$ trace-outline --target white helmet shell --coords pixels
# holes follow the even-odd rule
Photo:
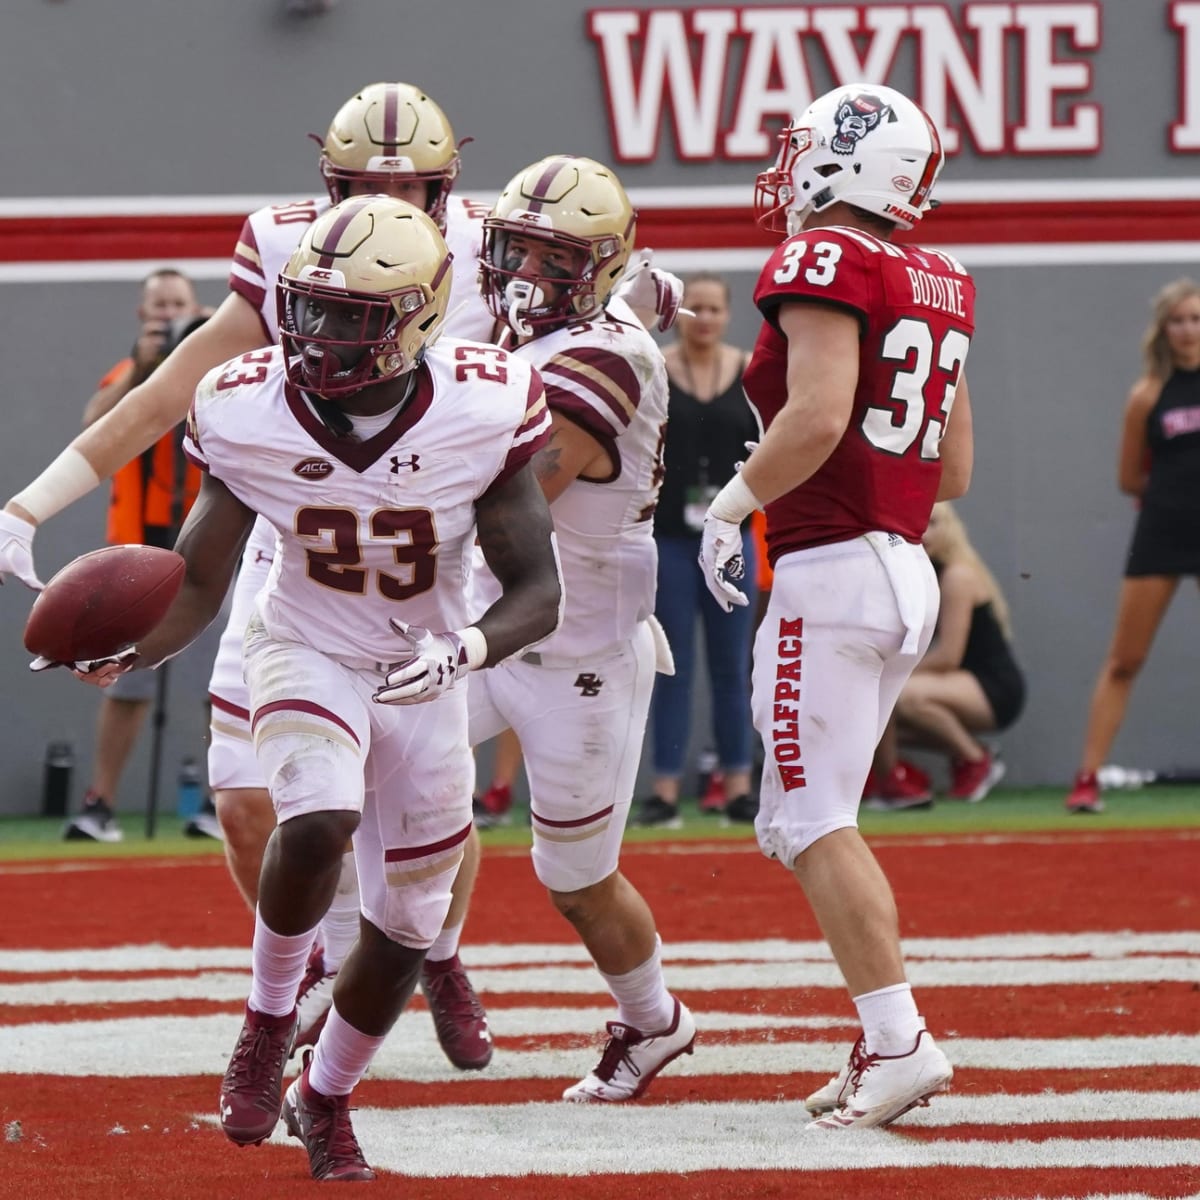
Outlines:
[[[811,213],[819,213],[840,200],[882,217],[908,230],[930,209],[931,190],[945,160],[939,134],[931,119],[917,104],[890,87],[867,83],[849,83],[820,96],[781,133],[782,148],[773,168],[758,175],[754,208],[760,224],[776,231],[796,232]]]

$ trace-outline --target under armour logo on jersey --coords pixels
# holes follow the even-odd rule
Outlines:
[[[262,562],[271,563],[273,562],[273,555],[258,549],[256,552],[254,563],[257,564]]]
[[[574,686],[581,689],[581,697],[593,697],[599,695],[604,681],[596,674],[590,673],[580,673],[575,681]]]
[[[419,454],[414,453],[407,459],[402,459],[397,456],[391,456],[390,460],[391,464],[390,473],[394,474],[398,474],[402,468],[415,472],[420,469],[419,462]]]

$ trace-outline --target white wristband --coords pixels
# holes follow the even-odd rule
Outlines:
[[[760,503],[748,486],[739,472],[735,474],[713,499],[708,511],[714,518],[734,524],[739,524],[752,512],[762,507]]]
[[[11,498],[11,502],[18,505],[29,514],[38,525],[66,508],[99,485],[100,477],[85,456],[70,445],[22,491]]]
[[[488,646],[484,633],[477,626],[470,626],[457,631],[457,635],[461,640],[466,651],[468,669],[472,670],[477,669],[487,660]]]

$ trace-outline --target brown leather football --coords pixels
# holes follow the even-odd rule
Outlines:
[[[63,663],[106,657],[141,640],[162,620],[182,586],[185,568],[184,559],[174,551],[141,545],[117,545],[93,551],[74,559],[54,576],[35,600],[25,625],[24,645],[32,653]]]

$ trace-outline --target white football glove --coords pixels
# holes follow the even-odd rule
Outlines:
[[[100,687],[107,687],[120,675],[126,673],[131,667],[138,654],[136,647],[129,646],[105,657],[88,660],[78,660],[74,662],[63,662],[38,655],[29,663],[30,671],[38,672],[62,666],[67,667],[80,679]],[[105,668],[116,668],[109,671]]]
[[[613,294],[639,313],[657,313],[657,330],[664,332],[672,328],[681,310],[680,306],[684,289],[683,281],[671,272],[652,266],[653,251],[640,250],[630,263]]]
[[[391,618],[389,623],[407,644],[412,654],[394,666],[385,675],[385,685],[374,694],[375,702],[387,704],[411,704],[429,701],[451,688],[459,677],[470,670],[466,646],[458,634],[450,632],[435,634],[426,629]]]
[[[736,472],[740,472],[745,466],[749,458],[758,447],[760,442],[752,440],[748,440],[744,442],[744,446],[747,452],[747,459],[734,462],[734,468]]]
[[[731,612],[734,605],[745,606],[749,603],[747,596],[729,580],[740,580],[744,575],[745,569],[740,525],[705,514],[699,560],[706,585],[717,602],[726,613]]]
[[[37,526],[0,508],[0,584],[5,574],[11,574],[32,589],[40,591],[44,586],[36,574],[32,554],[32,544]]]

